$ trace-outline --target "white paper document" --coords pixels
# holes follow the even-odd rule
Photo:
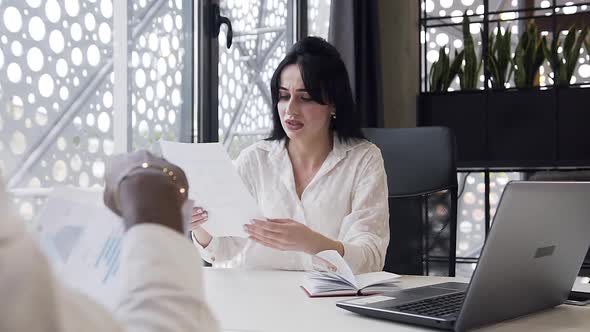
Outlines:
[[[118,274],[119,266],[119,257],[122,249],[123,225],[119,217],[114,214],[103,204],[102,191],[89,191],[72,188],[64,187],[55,189],[49,197],[44,208],[37,217],[40,226],[38,235],[42,249],[48,256],[57,278],[68,286],[86,294],[108,308],[113,309],[116,304],[119,284]]]
[[[37,222],[39,226],[37,235],[41,248],[48,257],[57,278],[69,287],[73,288],[89,296],[109,309],[114,310],[118,300],[120,283],[119,272],[119,258],[123,247],[124,227],[121,218],[110,211],[103,203],[103,191],[81,189],[70,187],[56,187],[49,196],[44,207],[37,216]],[[192,206],[192,201],[188,200],[184,205],[182,211],[185,230],[190,219],[190,213]]]
[[[251,219],[264,217],[256,202],[247,189],[224,148],[220,143],[182,143],[161,141],[160,146],[164,158],[182,168],[187,176],[189,183],[189,198],[193,199],[195,206],[203,207],[208,213],[208,220],[202,227],[213,236],[234,236],[247,237],[242,225],[249,223]]]

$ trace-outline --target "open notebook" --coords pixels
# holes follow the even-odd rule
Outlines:
[[[318,253],[314,258],[314,266],[315,270],[307,272],[304,278],[301,286],[309,297],[346,296],[369,295],[398,290],[396,283],[399,275],[387,272],[376,272],[360,274],[355,276],[343,258],[336,251],[330,250]]]

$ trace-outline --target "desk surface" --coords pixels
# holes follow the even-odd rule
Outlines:
[[[364,317],[341,309],[335,306],[335,302],[347,298],[309,298],[299,287],[303,272],[275,271],[266,271],[204,268],[207,300],[224,331],[256,332],[303,331],[336,331],[340,332],[355,331],[425,331],[423,328]],[[482,331],[549,331],[566,330],[571,332],[590,330],[590,307],[580,307],[563,305],[556,308],[517,319],[501,323],[482,329]],[[458,279],[451,278],[408,276],[402,276],[399,287],[408,288]]]

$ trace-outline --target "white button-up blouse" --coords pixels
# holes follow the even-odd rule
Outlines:
[[[292,165],[285,146],[285,141],[261,141],[243,150],[235,162],[237,170],[250,192],[255,198],[261,210],[267,218],[287,218],[302,223],[327,237],[340,241],[344,247],[344,258],[355,274],[368,272],[379,271],[383,268],[386,252],[389,242],[389,223],[387,179],[380,149],[368,141],[355,139],[345,144],[335,137],[333,148],[317,173],[303,192],[300,199],[296,192]],[[237,237],[214,237],[208,246],[202,250],[202,258],[218,267],[234,267],[268,269],[307,270],[312,269],[311,256],[301,252],[281,251],[263,246],[249,239]]]

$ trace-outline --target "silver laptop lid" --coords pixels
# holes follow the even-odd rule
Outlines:
[[[468,291],[455,327],[459,331],[512,318],[561,304],[567,297],[588,249],[590,242],[590,182],[510,182],[505,189],[480,259],[471,281]]]

